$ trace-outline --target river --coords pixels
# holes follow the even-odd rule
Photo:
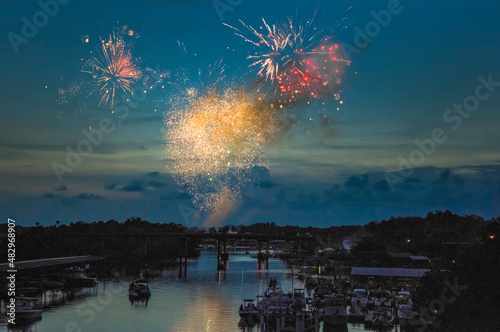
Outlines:
[[[243,298],[256,298],[256,294],[262,294],[270,277],[281,281],[284,292],[292,291],[292,279],[284,263],[278,259],[270,259],[268,269],[258,269],[256,256],[241,254],[231,254],[225,274],[216,272],[216,252],[203,251],[199,258],[188,262],[187,278],[178,278],[178,270],[165,270],[162,277],[149,283],[152,295],[148,303],[131,303],[128,298],[128,282],[109,282],[99,284],[97,294],[69,302],[64,305],[44,311],[42,320],[24,328],[11,328],[4,325],[0,326],[0,331],[73,332],[230,332],[243,331],[238,327],[239,317],[237,312]],[[362,325],[348,324],[348,331],[366,331]],[[297,280],[293,280],[293,288],[299,288],[304,286]],[[259,327],[248,329],[244,332],[259,332]]]

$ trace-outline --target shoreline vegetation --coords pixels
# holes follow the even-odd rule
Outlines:
[[[195,260],[199,255],[199,248],[207,248],[207,239],[191,237],[186,241],[180,237],[172,238],[167,235],[225,234],[277,236],[306,239],[300,244],[277,241],[271,249],[274,254],[291,265],[298,266],[303,277],[321,277],[343,280],[339,275],[348,276],[351,267],[405,268],[430,269],[427,273],[416,282],[412,294],[414,309],[429,324],[424,327],[430,331],[500,331],[500,318],[496,313],[500,284],[497,279],[500,274],[500,248],[498,239],[500,227],[500,217],[488,221],[476,215],[459,216],[449,211],[428,213],[425,217],[395,217],[379,222],[371,222],[365,225],[335,226],[324,228],[289,226],[279,226],[274,223],[259,223],[248,225],[212,227],[208,229],[190,228],[175,223],[153,223],[134,217],[122,222],[114,220],[87,223],[80,221],[66,225],[57,222],[49,227],[39,225],[28,227],[16,226],[16,261],[68,256],[89,255],[103,257],[105,261],[92,263],[96,276],[110,280],[117,272],[126,268],[136,275],[147,263],[153,270],[160,267],[176,268],[178,256],[183,255]],[[370,280],[374,289],[386,286],[379,280]],[[253,244],[247,240],[243,245],[234,240],[229,245],[247,247]],[[0,234],[6,234],[7,223],[0,225]],[[2,237],[0,241],[2,248],[6,248],[6,238]],[[352,278],[351,286],[359,284],[359,279]]]

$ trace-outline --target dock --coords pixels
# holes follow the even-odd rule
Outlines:
[[[15,261],[15,269],[18,270],[37,268],[44,267],[60,265],[89,262],[92,261],[104,260],[106,258],[95,256],[73,256],[67,257],[49,258],[33,260],[19,261]],[[9,268],[9,263],[2,263],[0,266],[0,272],[10,270],[13,268]]]

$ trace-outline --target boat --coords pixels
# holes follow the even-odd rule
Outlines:
[[[129,297],[138,298],[149,298],[151,295],[150,289],[148,283],[149,282],[145,279],[137,279],[132,282],[129,286]]]
[[[403,327],[412,326],[418,325],[418,315],[413,309],[411,304],[400,304],[397,314],[398,315],[399,325]]]
[[[15,298],[15,308],[16,320],[25,321],[33,321],[40,320],[42,316],[42,309],[33,309],[34,302],[38,300],[37,298],[27,297],[21,296]]]
[[[373,321],[374,317],[375,310],[368,310],[364,319],[364,322],[365,328],[371,328],[372,326]]]
[[[399,309],[399,308],[402,304],[411,305],[411,300],[410,293],[406,291],[400,291],[397,296],[396,299],[396,308]]]
[[[98,282],[97,278],[93,277],[89,277],[85,274],[85,270],[80,268],[70,268],[66,270],[67,274],[64,279],[65,279],[66,284],[73,287],[92,287],[97,286]]]
[[[355,289],[354,291],[355,295],[352,297],[348,315],[349,321],[356,322],[363,321],[367,313],[366,307],[368,300],[368,292],[364,289]]]
[[[389,307],[382,305],[374,310],[373,315],[372,322],[372,326],[377,327],[389,327],[393,325],[395,321],[391,306]]]
[[[344,326],[347,322],[347,315],[345,301],[344,296],[340,294],[332,294],[328,295],[324,295],[319,304],[323,308],[320,311],[320,318],[326,325],[335,326]]]
[[[279,295],[283,294],[283,291],[280,282],[279,282],[275,279],[272,278],[268,283],[268,285],[266,290],[264,293],[264,297],[269,298],[274,296],[275,295]]]
[[[244,320],[248,325],[252,326],[260,322],[260,313],[258,309],[255,305],[253,299],[243,299],[243,303],[240,307],[238,311],[240,318]]]
[[[370,292],[370,295],[368,299],[367,305],[366,305],[369,310],[372,310],[376,308],[381,306],[383,303],[387,306],[391,306],[392,304],[392,295],[390,291],[386,290],[382,290],[378,289]]]
[[[368,300],[368,294],[366,290],[364,289],[355,289],[354,291],[355,295],[353,296],[351,300],[351,304],[354,304],[360,307],[361,308],[365,308],[367,304]]]

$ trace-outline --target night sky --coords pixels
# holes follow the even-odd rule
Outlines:
[[[254,167],[255,181],[247,185],[233,210],[215,219],[222,224],[246,224],[260,222],[323,227],[337,225],[361,224],[394,216],[425,215],[431,211],[448,209],[459,214],[476,214],[488,219],[500,214],[500,67],[498,63],[500,51],[499,0],[430,2],[416,1],[297,1],[227,0],[71,1],[58,5],[57,12],[31,36],[23,38],[23,16],[30,22],[43,8],[35,1],[1,0],[0,5],[1,48],[0,57],[1,86],[0,93],[0,211],[2,216],[14,218],[19,225],[52,225],[57,219],[64,223],[115,219],[121,221],[134,215],[152,222],[172,222],[201,227],[210,216],[210,212],[193,215],[194,206],[169,173],[164,137],[165,128],[164,117],[171,109],[172,100],[185,88],[203,86],[210,66],[223,59],[226,83],[251,87],[257,76],[257,71],[246,58],[255,49],[221,22],[241,28],[240,20],[257,27],[262,25],[261,17],[272,23],[286,21],[288,16],[300,23],[314,17],[314,26],[341,46],[352,63],[344,71],[339,100],[327,96],[314,103],[295,105],[293,112],[306,118],[321,108],[332,120],[327,126],[317,123],[299,126],[282,134],[264,149],[270,163],[265,167]],[[99,97],[85,93],[61,101],[61,94],[87,78],[81,71],[83,63],[95,54],[100,39],[118,30],[133,30],[131,53],[144,74],[149,67],[169,76],[146,93],[144,98],[123,120],[108,107],[99,106]],[[98,127],[101,120],[108,118],[114,127],[81,163],[58,179],[52,167],[54,161],[64,164],[68,146],[74,150],[84,138],[82,131]],[[372,13],[393,10],[389,23],[378,24]],[[359,44],[360,36],[368,27],[369,40]],[[13,34],[25,39],[12,43]]]

